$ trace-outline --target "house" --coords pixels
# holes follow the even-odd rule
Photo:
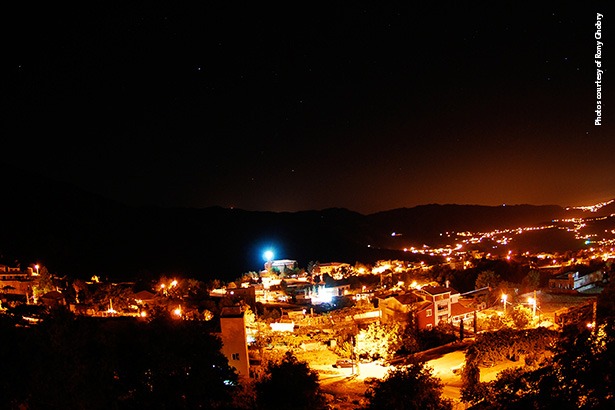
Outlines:
[[[339,297],[347,295],[350,289],[350,284],[337,284],[332,286],[328,286],[324,284],[319,284],[311,286],[307,286],[297,290],[295,294],[296,299],[304,302],[310,300],[312,304],[331,303],[335,297]]]
[[[553,278],[549,279],[548,287],[550,291],[561,291],[565,292],[569,291],[578,292],[591,287],[595,284],[601,282],[603,279],[603,272],[600,270],[583,275],[578,272],[568,272],[558,275]]]
[[[322,275],[327,274],[337,280],[342,279],[344,272],[347,272],[351,270],[351,266],[347,263],[337,262],[331,262],[329,263],[318,263],[314,268],[312,272],[313,275]]]
[[[416,293],[422,296],[425,301],[430,302],[430,307],[426,311],[424,326],[418,325],[423,328],[428,328],[437,326],[440,321],[448,321],[451,315],[451,294],[453,290],[452,288],[437,286],[426,286],[415,291]]]
[[[416,316],[417,322],[419,329],[429,329],[435,327],[442,322],[457,324],[462,320],[464,321],[472,319],[474,314],[474,309],[466,306],[459,301],[460,293],[454,289],[449,287],[433,286],[425,286],[420,289],[416,289],[409,293],[398,295],[392,295],[386,298],[379,298],[379,308],[381,312],[381,323],[388,323],[401,320],[406,320],[408,314],[413,311]]]
[[[0,293],[26,296],[30,295],[31,297],[33,287],[37,284],[38,280],[37,278],[32,276],[30,271],[23,272],[18,268],[0,264]]]
[[[0,265],[0,278],[2,275],[9,274],[21,274],[20,267],[12,267],[7,265],[1,264]]]
[[[281,274],[283,274],[289,271],[292,271],[297,268],[298,264],[296,260],[283,259],[279,260],[267,261],[264,266],[266,271],[271,272],[271,271],[278,272]]]
[[[430,302],[431,307],[425,309],[425,320],[422,324],[419,315],[419,328],[429,328],[437,326],[441,322],[459,323],[460,320],[465,320],[473,318],[474,309],[466,306],[459,302],[460,293],[454,289],[449,287],[433,286],[426,286],[414,292],[424,297],[425,301]]]
[[[413,293],[406,293],[402,294],[398,294],[390,295],[384,298],[378,298],[378,306],[380,310],[381,323],[385,324],[388,323],[392,323],[406,320],[409,312],[416,308],[416,303],[421,302],[422,298]]]
[[[267,270],[260,272],[259,277],[264,290],[268,290],[272,287],[275,286],[280,285],[281,281],[281,279],[277,276],[278,275]]]
[[[280,319],[280,321],[278,322],[270,323],[271,330],[277,332],[294,332],[295,324],[295,322],[291,320],[285,319]]]

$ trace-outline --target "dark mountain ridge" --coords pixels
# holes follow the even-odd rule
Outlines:
[[[523,226],[534,225],[548,222],[555,218],[561,218],[565,216],[565,209],[556,205],[532,205],[486,206],[480,205],[431,204],[417,206],[413,208],[402,208],[374,214],[368,216],[372,224],[376,224],[393,232],[409,236],[415,239],[436,236],[444,232],[461,232],[465,231],[480,232],[487,232],[496,228],[501,229],[511,229]]]
[[[214,207],[200,209],[186,208],[130,207],[84,191],[69,184],[54,181],[34,173],[0,164],[0,181],[3,187],[1,212],[0,253],[6,258],[14,258],[25,264],[40,261],[55,273],[79,277],[89,277],[95,274],[118,280],[128,280],[140,276],[164,274],[183,274],[204,280],[215,278],[231,280],[248,271],[260,270],[263,266],[262,253],[266,248],[274,248],[277,258],[296,259],[301,267],[306,267],[309,261],[329,262],[334,261],[372,263],[379,259],[402,258],[401,243],[437,246],[442,232],[459,231],[487,231],[497,228],[512,228],[543,223],[566,216],[566,209],[553,205],[544,206],[522,205],[493,207],[476,205],[429,205],[397,209],[366,215],[340,208],[295,212],[264,212]]]

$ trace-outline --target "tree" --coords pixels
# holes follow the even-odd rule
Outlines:
[[[256,315],[248,305],[244,305],[244,313],[245,325],[250,328],[255,327],[256,323]]]
[[[312,275],[314,270],[318,265],[319,262],[317,261],[309,261],[307,267],[307,273],[310,275]]]
[[[56,290],[56,287],[53,281],[53,277],[52,275],[45,266],[42,266],[39,271],[38,281],[36,285],[34,285],[33,290],[34,296],[36,300],[48,292]]]
[[[615,316],[615,281],[611,281],[604,287],[602,291],[597,297],[597,307],[596,305],[597,313],[597,317],[599,321],[606,318]]]
[[[357,334],[355,352],[360,357],[366,357],[372,359],[378,359],[380,358],[387,359],[400,348],[402,327],[398,324],[383,325],[372,323],[366,329],[362,330]]]
[[[188,279],[185,281],[185,285],[187,288],[187,292],[189,297],[197,299],[197,298],[202,299],[207,296],[206,286],[205,283],[196,279]]]
[[[480,329],[483,330],[490,331],[499,330],[508,326],[503,319],[503,317],[495,313],[483,319],[478,324]],[[475,314],[475,321],[478,320]]]
[[[210,291],[211,290],[218,289],[222,286],[222,282],[218,279],[213,279],[207,282],[206,290]]]
[[[211,334],[207,322],[178,321],[161,318],[149,322],[135,321],[101,321],[72,314],[63,307],[53,310],[39,325],[30,327],[0,326],[3,344],[0,354],[0,361],[6,371],[0,372],[0,408],[59,409],[130,409],[153,408],[161,409],[228,408],[237,385],[238,377],[220,350],[222,345],[219,338]],[[22,360],[29,354],[32,360]]]
[[[326,287],[333,287],[336,285],[336,281],[332,276],[327,273],[324,273],[322,276],[322,280],[325,284]]]
[[[531,322],[532,318],[532,311],[526,307],[518,305],[513,308],[508,314],[512,320],[516,328],[521,329],[525,328]]]
[[[540,285],[540,272],[537,270],[530,270],[524,279],[524,283],[528,289],[529,290],[537,290]]]
[[[289,350],[281,361],[269,363],[264,377],[256,383],[256,400],[258,409],[267,410],[285,410],[291,408],[301,410],[316,409],[326,409],[326,402],[318,381],[318,373],[310,369],[307,363],[299,361]]]
[[[462,401],[470,403],[475,403],[482,399],[484,387],[482,386],[485,384],[480,382],[480,370],[476,359],[470,359],[470,355],[476,355],[476,351],[471,346],[466,354],[466,362],[461,371],[462,386],[460,391]]]
[[[132,292],[129,288],[121,286],[117,286],[111,283],[99,283],[91,294],[92,302],[98,310],[104,311],[108,309],[112,303],[114,310],[118,311],[122,311],[129,308],[128,307],[131,303]]]
[[[501,281],[499,275],[492,270],[486,270],[478,274],[475,284],[476,289],[479,289],[487,287],[489,288],[489,292],[488,296],[485,301],[490,305],[497,299],[499,295],[495,295],[496,290]]]
[[[600,325],[593,331],[584,327],[580,329],[575,326],[565,328],[556,348],[556,352],[553,358],[552,374],[540,378],[540,389],[550,388],[550,396],[562,403],[571,403],[574,408],[615,408],[615,320],[611,318]]]
[[[475,404],[482,409],[501,409],[504,402],[509,409],[550,409],[554,408],[569,409],[600,409],[615,408],[614,384],[615,364],[613,349],[615,345],[615,322],[611,319],[600,325],[594,330],[572,326],[565,328],[561,334],[557,334],[558,338],[556,345],[550,349],[555,353],[538,368],[522,368],[506,370],[500,373],[497,380],[487,383],[464,383],[462,390],[462,400]],[[527,340],[532,341],[540,338],[546,343],[550,337],[550,331],[538,328],[532,335],[528,335]],[[466,363],[473,363],[477,360],[470,360],[466,352]],[[520,333],[532,333],[532,331],[516,332]],[[471,391],[477,394],[470,395]]]
[[[451,401],[442,397],[443,384],[440,380],[432,376],[431,369],[426,367],[421,363],[413,363],[407,366],[389,371],[386,378],[368,390],[366,394],[368,401],[367,409],[394,409],[398,410],[431,409],[452,409]]]
[[[84,301],[87,297],[88,289],[86,282],[80,279],[75,279],[72,284],[72,287],[75,293],[75,297],[76,303],[80,303]]]
[[[401,337],[401,341],[400,352],[405,353],[415,353],[420,350],[419,337],[419,330],[417,314],[415,305],[412,305],[408,313],[407,314],[406,319]]]
[[[475,283],[476,290],[477,289],[488,287],[491,289],[495,289],[500,282],[500,278],[498,274],[491,270],[486,270],[479,273]]]
[[[418,333],[419,350],[426,350],[453,342],[457,340],[456,332],[452,324],[444,321],[441,321],[436,327],[428,329],[421,329]]]

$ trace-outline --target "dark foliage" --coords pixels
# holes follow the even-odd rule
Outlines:
[[[457,341],[458,338],[452,325],[446,324],[440,324],[436,327],[431,329],[420,329],[417,334],[417,339],[419,346],[419,350],[422,351],[440,346]]]
[[[15,327],[12,323],[2,322],[3,347],[0,351],[0,361],[3,365],[0,374],[0,408],[13,408],[25,406],[30,409],[136,409],[149,408],[164,409],[227,408],[231,402],[231,395],[237,383],[237,376],[220,352],[221,344],[200,322],[172,321],[160,319],[148,323],[127,318],[109,319],[102,321],[91,318],[75,317],[65,310],[57,310],[34,327]]]
[[[556,345],[553,349],[554,355],[538,368],[528,367],[509,370],[500,373],[498,379],[489,383],[477,383],[470,373],[477,366],[471,365],[467,367],[462,396],[464,400],[475,404],[475,408],[488,409],[606,409],[615,408],[614,358],[615,338],[615,321],[610,318],[595,329],[580,329],[575,326],[568,327],[560,334]]]
[[[273,362],[268,365],[265,377],[256,383],[257,405],[260,410],[278,410],[295,409],[316,410],[326,408],[326,403],[318,381],[318,374],[309,368],[307,363],[298,361],[291,352],[287,352],[283,359],[279,362]]]
[[[476,341],[468,350],[466,354],[466,362],[472,362],[479,366],[483,366],[492,365],[507,360],[518,361],[521,356],[535,356],[544,353],[554,344],[557,339],[557,332],[543,327],[534,329],[518,330],[507,328],[498,331],[481,333],[477,338]]]
[[[449,400],[442,398],[442,392],[443,386],[440,380],[432,376],[430,370],[425,367],[423,363],[413,363],[407,366],[390,371],[385,379],[377,382],[366,394],[368,401],[367,409],[388,409],[405,410],[424,409],[428,410],[433,409],[451,409],[452,405]]]
[[[597,299],[596,313],[599,321],[609,317],[615,317],[615,280],[609,282],[598,296]]]

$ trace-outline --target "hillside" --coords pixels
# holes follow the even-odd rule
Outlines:
[[[474,205],[426,205],[364,215],[344,209],[330,209],[291,213],[258,212],[215,207],[200,209],[143,207],[129,207],[83,191],[73,186],[44,178],[35,173],[0,165],[0,182],[4,188],[0,210],[0,253],[10,264],[14,258],[23,263],[42,262],[55,272],[80,277],[87,277],[96,274],[117,279],[129,279],[139,275],[167,273],[183,273],[203,279],[216,278],[233,279],[250,270],[259,270],[262,266],[262,252],[267,246],[276,249],[276,257],[296,259],[303,268],[311,260],[372,263],[381,258],[403,258],[402,248],[413,244],[435,246],[446,243],[447,237],[443,232],[460,231],[482,232],[497,229],[542,224],[567,215],[566,210],[558,206],[541,206],[523,205],[494,207]],[[550,241],[548,232],[543,232],[538,242],[546,251],[552,241],[553,246],[573,246],[579,243],[557,231],[558,240]]]

